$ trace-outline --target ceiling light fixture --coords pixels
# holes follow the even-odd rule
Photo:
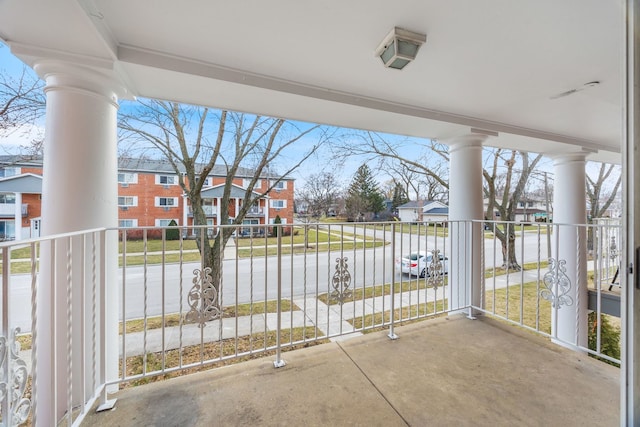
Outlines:
[[[421,45],[426,42],[426,35],[413,32],[395,26],[392,31],[385,37],[376,50],[376,56],[380,57],[385,67],[402,70],[410,61],[414,60]]]

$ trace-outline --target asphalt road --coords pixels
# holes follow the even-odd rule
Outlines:
[[[394,259],[412,252],[439,247],[451,260],[453,255],[446,252],[445,239],[396,233],[394,244],[368,249],[322,252],[311,249],[304,255],[282,255],[280,272],[282,297],[287,298],[294,296],[311,296],[330,291],[333,277],[336,271],[337,259],[346,257],[352,288],[390,282],[394,273]],[[124,311],[121,305],[119,317],[138,318],[189,310],[188,293],[193,285],[194,271],[200,268],[200,263],[187,263],[183,265],[175,264],[127,267],[118,271],[119,300],[122,306],[122,284],[125,283]],[[237,303],[260,303],[268,299],[276,299],[278,292],[278,258],[273,257],[262,257],[225,260],[223,266],[223,285],[221,299],[223,306]],[[29,275],[13,275],[11,279],[10,289],[11,305],[11,324],[26,332],[31,329],[30,289],[31,280]],[[516,238],[516,252],[520,263],[538,260],[538,235],[526,232],[524,240]],[[485,238],[485,263],[487,267],[502,263],[500,242]],[[393,234],[371,229],[365,233],[392,242]],[[546,240],[543,234],[540,243],[540,259],[546,259]],[[412,280],[407,276],[396,273],[396,281]]]

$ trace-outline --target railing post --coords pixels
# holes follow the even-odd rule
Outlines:
[[[469,285],[469,299],[468,303],[469,305],[467,318],[471,320],[476,320],[473,309],[474,301],[474,291],[475,275],[473,259],[474,255],[474,225],[473,220],[467,221],[468,231],[465,237],[465,252],[468,258],[467,267],[471,270],[465,276],[465,280]],[[470,245],[468,245],[469,239],[471,240]]]
[[[392,253],[391,262],[394,267],[392,271],[391,283],[390,314],[390,324],[388,337],[393,340],[398,338],[394,331],[395,303],[395,282],[396,273],[395,269],[396,235],[396,224],[392,222],[391,227],[391,251]]]
[[[107,282],[107,233],[105,229],[99,232],[100,240],[100,245],[99,254],[100,252],[99,267],[100,275],[99,280],[100,304],[99,308],[100,318],[98,336],[100,352],[100,361],[99,384],[101,388],[99,403],[96,412],[100,412],[113,409],[117,399],[108,400],[107,377],[107,341],[106,337],[107,333],[107,311],[108,307],[106,301],[107,296],[106,292]],[[123,334],[125,330],[126,317],[124,317],[124,303],[123,305]],[[125,361],[126,357],[123,347],[123,370],[126,369]],[[126,250],[123,254],[123,265],[126,265]],[[125,290],[123,287],[122,294],[124,300]],[[126,241],[123,241],[123,249],[126,245]],[[127,335],[123,335],[123,343],[126,336]]]
[[[282,225],[278,224],[275,228],[277,232],[277,320],[276,343],[276,359],[274,362],[274,367],[277,368],[283,367],[286,365],[285,361],[281,359],[281,325],[282,305],[281,307],[282,299],[282,234],[283,230]]]
[[[2,367],[2,374],[4,381],[4,396],[1,407],[3,418],[3,425],[7,426],[11,426],[11,406],[13,379],[11,375],[11,369],[10,364],[11,358],[9,354],[13,345],[9,324],[9,288],[10,266],[10,249],[6,247],[2,249],[2,337],[4,340],[4,360],[0,360],[0,364]]]

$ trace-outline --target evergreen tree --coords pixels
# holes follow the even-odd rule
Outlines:
[[[393,190],[392,203],[391,207],[392,211],[396,211],[398,207],[410,201],[407,196],[405,188],[400,183],[396,183]]]
[[[380,191],[371,171],[367,164],[364,164],[358,168],[350,185],[347,191],[346,206],[347,213],[349,218],[357,220],[362,219],[366,214],[371,213],[376,214],[384,210],[384,198]]]
[[[278,215],[277,215],[274,220],[274,225],[277,225],[273,227],[273,231],[272,232],[273,236],[277,237],[278,235],[278,231],[279,227],[276,226],[282,223],[281,217]]]

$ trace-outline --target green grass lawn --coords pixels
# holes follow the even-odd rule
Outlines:
[[[540,298],[539,293],[539,288],[536,282],[532,282],[521,285],[513,285],[508,288],[499,289],[495,291],[486,291],[485,306],[486,310],[497,315],[549,334],[551,333],[551,306],[549,301]]]
[[[343,303],[345,303],[383,296],[390,295],[391,293],[391,283],[381,285],[369,286],[358,288],[353,290],[350,297],[343,300]],[[395,284],[395,293],[405,292],[428,288],[428,286],[425,278],[418,279],[414,278],[410,279],[407,276],[403,281],[398,280]],[[328,305],[334,305],[338,304],[338,301],[331,299],[329,293],[322,293],[318,295],[318,300]],[[445,286],[448,282],[448,276],[444,276],[441,286]]]
[[[282,254],[299,254],[309,250],[325,252],[329,250],[348,250],[377,247],[386,244],[383,240],[352,233],[338,226],[329,233],[325,230],[308,227],[306,241],[309,247],[304,249],[305,239],[305,232],[304,227],[295,227],[294,235],[282,236]],[[126,240],[127,266],[133,266],[146,264],[175,263],[180,261],[180,251],[184,262],[196,262],[201,260],[195,239],[172,240],[152,239]],[[239,257],[260,256],[272,256],[277,254],[277,237],[264,238],[256,237],[254,238],[238,238],[234,240]],[[29,273],[31,269],[31,246],[26,246],[11,251],[11,260],[21,260],[12,263],[11,270],[13,274]],[[119,266],[123,265],[122,256],[125,246],[125,242],[119,240]],[[3,265],[0,261],[0,273]],[[163,258],[161,251],[166,252]],[[37,244],[36,251],[41,248]],[[146,252],[148,255],[140,255]]]

